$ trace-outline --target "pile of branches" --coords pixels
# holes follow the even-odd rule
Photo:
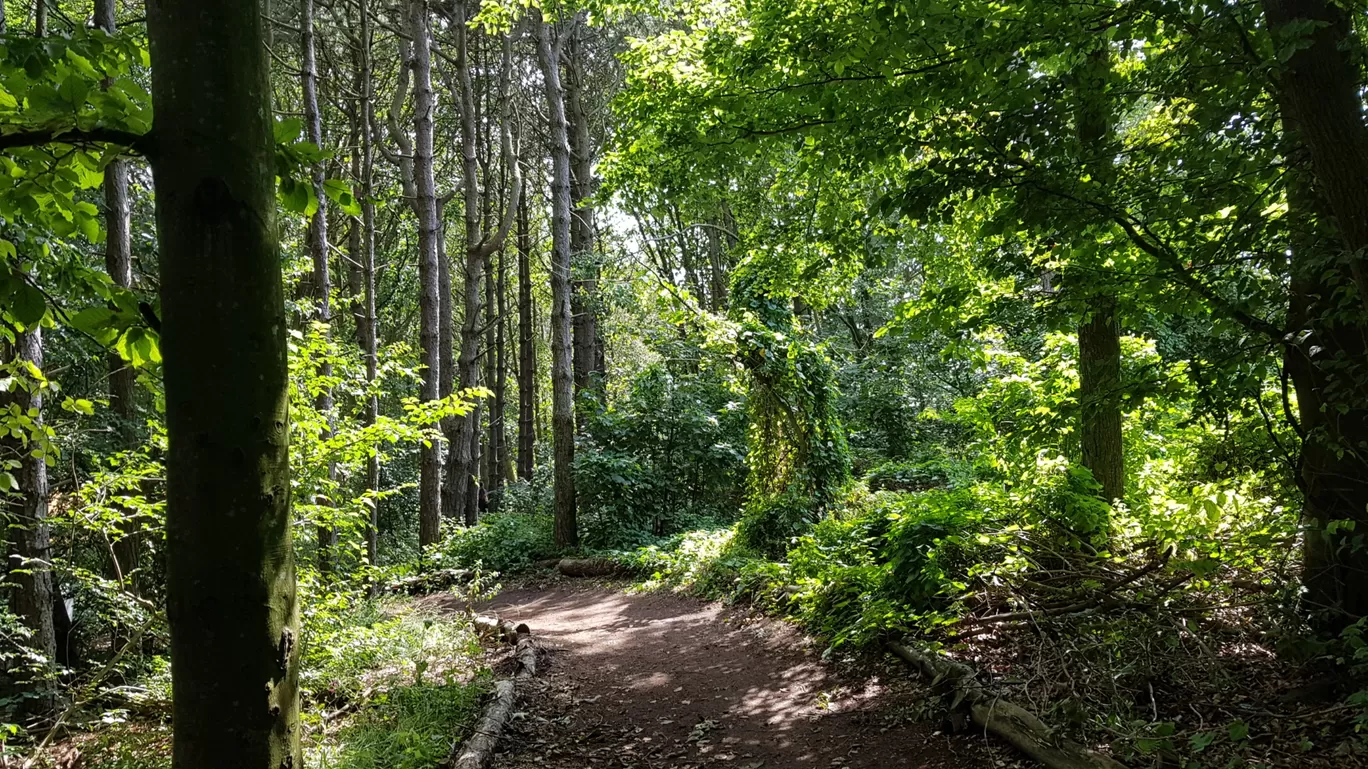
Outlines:
[[[1052,553],[1027,572],[984,579],[962,602],[963,615],[938,638],[945,659],[968,666],[978,687],[1040,716],[1060,736],[1086,745],[1105,746],[1135,762],[1180,766],[1200,758],[1200,765],[1220,766],[1231,760],[1272,766],[1337,767],[1368,759],[1354,726],[1361,710],[1345,702],[1356,686],[1341,670],[1330,675],[1312,659],[1287,654],[1287,645],[1305,634],[1295,617],[1292,575],[1270,569],[1258,575],[1177,560],[1169,553],[1150,550],[1126,558]]]

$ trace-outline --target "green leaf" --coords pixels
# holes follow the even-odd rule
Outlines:
[[[289,144],[297,141],[301,133],[303,125],[302,121],[298,118],[286,118],[276,122],[274,126],[274,137],[277,144]]]
[[[25,281],[21,281],[15,286],[9,299],[8,312],[13,319],[26,327],[31,327],[39,323],[46,313],[46,301],[42,292]]]

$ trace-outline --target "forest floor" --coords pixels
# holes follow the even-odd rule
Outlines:
[[[784,769],[792,767],[959,769],[1024,765],[1015,755],[973,733],[949,736],[938,721],[921,718],[931,710],[927,693],[902,667],[865,660],[822,661],[820,650],[789,625],[739,610],[662,593],[632,594],[600,585],[561,582],[512,588],[475,608],[529,626],[545,651],[536,685],[524,696],[493,765],[501,769],[543,768],[676,769]]]

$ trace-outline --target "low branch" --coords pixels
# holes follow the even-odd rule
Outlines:
[[[75,129],[71,128],[26,130],[9,133],[0,133],[0,151],[10,149],[41,146],[52,144],[62,144],[74,146],[113,145],[127,147],[145,156],[150,155],[151,145],[151,135],[134,133],[117,129],[102,127],[95,127],[88,129]]]

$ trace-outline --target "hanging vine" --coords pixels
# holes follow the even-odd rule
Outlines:
[[[760,261],[749,261],[738,267],[733,277],[734,312],[740,324],[737,336],[737,356],[750,375],[748,446],[749,484],[748,497],[740,530],[741,541],[761,552],[778,557],[786,551],[789,540],[817,521],[833,503],[840,489],[850,479],[850,454],[836,407],[837,388],[833,368],[822,348],[806,339],[788,301]]]

